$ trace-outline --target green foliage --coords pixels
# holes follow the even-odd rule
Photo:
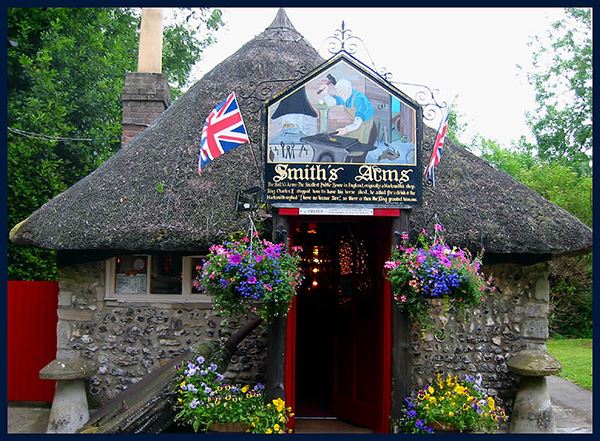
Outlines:
[[[486,293],[496,291],[491,285],[491,280],[486,280],[480,270],[481,256],[473,258],[469,251],[446,245],[443,234],[444,228],[437,223],[435,237],[427,237],[425,232],[420,233],[415,243],[409,247],[399,246],[392,251],[391,260],[385,263],[384,267],[387,271],[387,277],[390,281],[394,300],[401,311],[406,311],[413,322],[424,328],[433,324],[430,314],[433,299],[442,299],[450,311],[459,313],[467,308],[479,305],[484,299]],[[409,239],[406,234],[403,239]]]
[[[498,430],[500,423],[508,420],[503,408],[498,405],[493,397],[487,395],[481,384],[481,378],[477,379],[467,376],[463,380],[449,374],[444,378],[439,372],[434,381],[428,386],[405,398],[400,417],[397,423],[401,433],[416,433],[420,434],[433,433],[437,430],[456,430],[460,432],[469,431],[492,433]]]
[[[572,338],[592,338],[592,272],[591,255],[587,256],[555,259],[550,264],[550,278],[551,289],[550,296],[549,327],[551,335]]]
[[[548,352],[555,357],[561,362],[563,369],[558,375],[563,378],[574,383],[583,388],[591,391],[593,382],[592,361],[592,338],[585,339],[552,339],[547,342]]]
[[[447,136],[450,141],[455,144],[461,144],[461,141],[459,140],[459,136],[464,133],[467,127],[467,123],[463,121],[464,115],[459,112],[456,108],[451,108],[448,119],[448,123]]]
[[[574,215],[587,225],[591,226],[592,220],[592,176],[579,176],[576,170],[560,161],[548,162],[534,156],[522,145],[515,150],[501,147],[496,141],[479,138],[483,158],[487,160],[519,181],[527,185],[544,197]]]
[[[137,62],[138,33],[140,18],[137,10],[124,8],[8,8],[8,37],[18,45],[8,49],[8,221],[9,229],[24,219],[50,199],[65,190],[99,166],[119,148],[121,128],[121,94],[126,72],[135,70]],[[189,28],[179,21],[165,27],[164,72],[176,95],[188,77],[203,48],[212,41],[212,37],[196,38],[198,30]],[[8,243],[9,279],[55,279],[56,273],[54,253]],[[204,21],[209,29],[215,29],[221,24],[219,11],[200,11],[204,15],[197,20]]]
[[[528,121],[536,138],[539,158],[548,161],[555,161],[572,168],[579,175],[591,175],[590,161],[592,152],[592,115],[593,111],[592,88],[592,42],[591,9],[567,8],[562,19],[554,23],[544,39],[537,35],[530,44],[533,50],[533,69],[528,75],[529,82],[535,87],[537,106],[536,111],[528,114]]]
[[[263,395],[264,387],[261,383],[254,386],[238,384],[234,385],[223,382],[223,374],[218,373],[216,364],[207,362],[202,355],[180,367],[178,372],[177,389],[178,393],[176,421],[180,424],[191,426],[194,432],[207,430],[213,424],[239,423],[250,433],[278,434],[285,433],[286,426],[291,408],[286,408],[283,400],[278,398],[267,404]]]
[[[209,295],[213,296],[215,308],[228,315],[246,314],[254,311],[263,319],[270,322],[275,318],[286,316],[297,287],[302,281],[299,264],[301,260],[296,248],[292,253],[286,251],[283,244],[274,244],[266,240],[260,240],[257,233],[250,238],[244,236],[241,240],[212,246],[204,264],[193,281],[195,286],[204,288]]]

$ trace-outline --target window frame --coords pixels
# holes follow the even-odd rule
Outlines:
[[[212,298],[206,294],[192,293],[192,276],[193,272],[192,263],[192,259],[203,258],[207,257],[203,255],[193,255],[179,256],[182,260],[182,286],[181,293],[165,294],[154,294],[150,292],[151,280],[152,261],[153,255],[149,254],[132,254],[131,257],[135,256],[146,257],[147,261],[147,273],[146,292],[138,294],[130,293],[126,293],[120,294],[115,292],[116,276],[116,260],[118,256],[114,256],[106,260],[105,294],[104,299],[122,302],[135,302],[182,303],[212,303]]]

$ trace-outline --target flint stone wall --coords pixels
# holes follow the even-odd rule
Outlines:
[[[209,302],[191,303],[119,302],[105,299],[105,261],[100,261],[67,267],[60,270],[57,340],[57,357],[78,357],[96,361],[99,367],[98,372],[86,382],[91,407],[97,407],[115,396],[169,359],[184,352],[200,343],[228,337],[243,325],[216,315]],[[266,359],[266,328],[262,325],[242,342],[238,351],[234,356],[225,375],[228,379],[243,382],[263,382]]]
[[[429,384],[437,373],[475,376],[481,374],[484,386],[490,395],[498,398],[510,409],[517,390],[518,377],[508,372],[506,362],[512,354],[525,349],[546,349],[545,342],[548,337],[548,325],[549,291],[547,263],[526,266],[513,264],[487,265],[484,269],[485,273],[494,277],[497,291],[488,297],[486,302],[478,308],[467,311],[463,320],[444,315],[441,307],[435,307],[440,316],[435,318],[435,327],[422,336],[418,328],[411,328],[412,384],[420,388]]]
[[[99,370],[87,383],[90,402],[94,407],[113,397],[167,360],[202,342],[215,341],[227,337],[241,325],[217,316],[209,303],[157,303],[135,302],[128,303],[104,300],[105,288],[105,262],[101,261],[61,268],[57,335],[58,345],[57,356],[80,357],[98,362]],[[507,371],[506,362],[510,355],[524,349],[544,349],[548,333],[548,310],[549,290],[546,264],[526,266],[510,264],[486,266],[486,273],[493,276],[498,290],[482,307],[467,312],[464,322],[451,317],[438,319],[434,330],[422,336],[417,328],[411,329],[411,378],[413,386],[420,387],[429,384],[436,373],[481,374],[489,394],[498,397],[510,407],[516,393],[517,377]],[[232,381],[263,382],[266,362],[266,328],[262,326],[243,341],[239,351],[233,358],[226,376]]]

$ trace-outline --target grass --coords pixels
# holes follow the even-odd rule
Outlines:
[[[592,390],[592,339],[554,339],[547,342],[548,352],[555,357],[561,362],[563,369],[560,373],[559,376],[578,385],[583,388],[588,390]]]

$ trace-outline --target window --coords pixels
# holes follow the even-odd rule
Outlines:
[[[199,266],[203,260],[202,256],[165,255],[135,255],[119,256],[106,260],[106,300],[136,301],[210,302],[210,298],[200,290],[194,287],[193,280]]]

